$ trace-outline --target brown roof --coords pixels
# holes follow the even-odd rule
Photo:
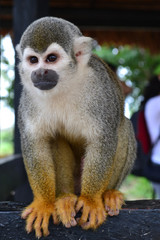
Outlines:
[[[160,53],[160,49],[159,45],[160,41],[160,0],[91,0],[50,0],[49,3],[49,15],[60,17],[64,18],[74,23],[80,27],[84,34],[89,35],[94,38],[100,43],[106,42],[109,44],[116,44],[114,45],[127,44],[138,45],[143,47],[148,48],[153,52]],[[13,0],[0,0],[0,27],[1,34],[12,33],[13,31],[13,18],[12,14],[13,8]],[[46,4],[46,1],[43,2]]]

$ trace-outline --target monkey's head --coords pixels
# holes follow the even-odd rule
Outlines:
[[[62,86],[67,86],[67,82],[72,81],[77,74],[79,66],[86,66],[88,62],[91,55],[93,43],[92,39],[88,37],[84,37],[80,31],[76,26],[69,22],[62,19],[55,18],[51,17],[46,17],[38,20],[32,23],[25,31],[22,36],[19,44],[16,48],[19,56],[20,62],[19,67],[21,78],[23,84],[29,91],[32,89],[38,89],[38,91],[44,91],[62,87]]]

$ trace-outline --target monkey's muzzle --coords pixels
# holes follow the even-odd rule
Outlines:
[[[46,69],[40,68],[37,70],[32,72],[31,75],[31,79],[35,87],[39,88],[41,90],[49,90],[56,86],[58,82],[59,75],[56,73],[57,72],[50,69]]]

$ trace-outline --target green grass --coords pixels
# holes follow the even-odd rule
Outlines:
[[[153,191],[151,183],[145,178],[143,177],[137,177],[133,175],[128,175],[130,176],[127,176],[122,185],[120,189],[124,194],[126,200],[135,200],[148,199],[152,199],[153,197]]]
[[[14,147],[13,142],[13,129],[11,128],[12,129],[8,129],[2,130],[0,132],[0,157],[2,157],[13,154],[13,147],[14,149],[13,145]]]

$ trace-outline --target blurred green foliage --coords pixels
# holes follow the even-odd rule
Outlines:
[[[96,47],[98,48],[93,52],[96,54],[100,57],[106,62],[116,67],[117,69],[117,74],[122,81],[126,81],[124,82],[129,86],[133,88],[133,90],[130,96],[129,103],[131,112],[133,112],[137,110],[142,99],[143,91],[143,90],[151,76],[154,74],[160,74],[160,55],[152,55],[149,50],[144,49],[136,47],[128,46],[128,45],[116,47],[114,46],[110,46],[104,45],[100,47]]]
[[[152,186],[152,184],[146,178],[142,177],[138,177],[131,174],[126,177],[121,186],[120,191],[122,191],[124,193],[126,201],[127,200],[133,200],[150,199],[154,199],[154,192]]]
[[[7,129],[1,130],[0,135],[0,158],[5,156],[13,154],[14,149],[12,148],[14,148],[13,141],[13,128],[9,129]]]

